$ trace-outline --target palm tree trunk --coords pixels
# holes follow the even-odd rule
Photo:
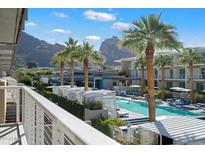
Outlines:
[[[144,97],[144,65],[142,63],[141,68],[141,74],[142,72],[141,77],[141,96]]]
[[[73,88],[74,84],[74,62],[75,61],[71,60],[70,67],[70,74],[71,84],[71,88]]]
[[[60,69],[60,81],[61,85],[64,85],[64,62],[61,62]]]
[[[164,66],[162,66],[161,69],[161,77],[162,75],[161,82],[161,99],[164,100]]]
[[[193,102],[193,64],[191,61],[189,64],[189,86],[190,90],[189,95],[190,100]]]
[[[88,59],[84,59],[84,91],[88,91]]]
[[[153,67],[154,53],[154,48],[152,44],[150,43],[148,43],[147,47],[145,53],[146,51],[146,58],[147,70],[147,74],[148,90],[148,95],[149,111],[149,121],[153,122],[154,120],[155,122],[155,100],[154,83],[154,71]]]

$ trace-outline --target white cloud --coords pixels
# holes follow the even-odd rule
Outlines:
[[[62,29],[54,29],[49,32],[54,33],[68,34],[72,32],[71,31]]]
[[[111,14],[103,12],[96,12],[92,10],[88,10],[83,13],[83,14],[85,17],[86,18],[90,20],[94,20],[107,22],[108,21],[112,21],[116,20],[116,16],[113,14]]]
[[[29,22],[24,25],[28,27],[33,27],[37,25],[37,24],[33,22]]]
[[[113,23],[112,28],[120,30],[128,30],[131,26],[131,24],[130,23],[116,22],[117,23]]]
[[[67,18],[69,16],[61,12],[53,11],[55,12],[52,12],[53,15],[60,18]]]
[[[91,35],[90,36],[86,36],[85,39],[88,41],[93,41],[100,40],[100,37],[99,36]]]

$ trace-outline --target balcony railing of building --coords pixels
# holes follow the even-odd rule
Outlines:
[[[28,144],[33,145],[39,145],[43,144],[50,145],[55,144],[53,145],[64,144],[62,145],[77,144],[95,145],[97,144],[104,145],[108,144],[109,145],[113,145],[118,144],[117,142],[105,135],[76,117],[61,108],[41,95],[34,91],[28,87],[24,86],[1,86],[0,89],[5,90],[6,96],[6,102],[16,102],[16,121],[22,123],[24,130],[26,139]]]

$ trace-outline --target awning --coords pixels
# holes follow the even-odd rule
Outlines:
[[[16,48],[19,36],[21,31],[24,27],[24,21],[27,17],[27,9],[15,8],[1,8],[0,11],[0,54],[0,76],[3,71],[8,72],[9,72],[12,64]]]
[[[165,136],[178,142],[183,144],[196,142],[197,141],[205,140],[205,121],[203,120],[198,119],[189,117],[174,117],[166,119],[160,121],[152,122],[140,125],[139,125],[142,129],[146,130]]]

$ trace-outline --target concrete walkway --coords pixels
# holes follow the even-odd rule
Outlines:
[[[129,111],[125,109],[120,108],[120,111],[124,112],[128,112],[129,113],[129,117],[127,118],[122,118],[122,120],[128,119],[141,118],[145,118],[145,116],[141,114],[135,112]]]

